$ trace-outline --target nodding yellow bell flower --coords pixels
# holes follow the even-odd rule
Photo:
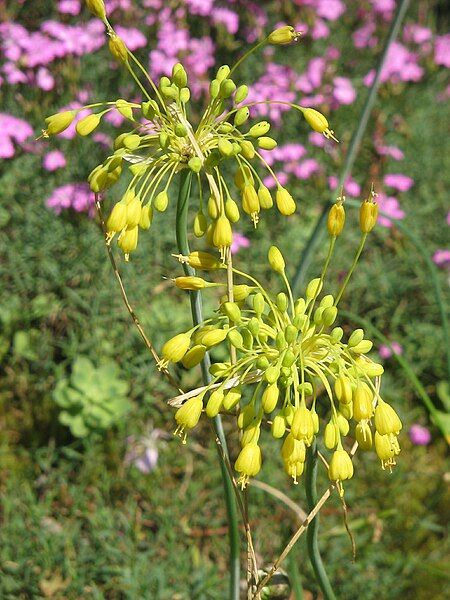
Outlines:
[[[367,451],[372,448],[373,440],[372,432],[370,427],[367,421],[361,421],[356,425],[355,430],[355,437],[358,444],[361,449]]]
[[[139,227],[145,230],[149,229],[151,225],[153,217],[153,210],[150,204],[146,204],[142,209],[141,215],[139,223]]]
[[[225,215],[221,215],[217,220],[214,227],[213,236],[213,245],[220,250],[222,260],[224,260],[226,253],[226,249],[231,246],[233,239],[232,229],[230,222]]]
[[[224,396],[223,390],[219,388],[215,390],[211,393],[206,406],[205,412],[209,418],[213,418],[218,415],[222,407]]]
[[[353,395],[353,416],[356,421],[366,421],[372,417],[374,411],[373,404],[373,394],[367,384],[359,381]]]
[[[205,281],[203,278],[195,276],[181,276],[173,279],[176,286],[181,289],[194,291],[199,290],[210,287],[217,287],[219,284],[214,283]]]
[[[235,174],[234,180],[236,187],[241,190],[247,185],[254,185],[254,179],[251,170],[247,165],[244,165],[238,169]]]
[[[344,207],[342,201],[338,201],[337,203],[332,206],[328,214],[327,225],[327,229],[330,236],[335,237],[339,236],[342,232],[345,222],[345,212]]]
[[[260,205],[258,195],[255,188],[252,184],[248,184],[244,186],[242,193],[242,207],[245,213],[251,216],[255,227],[259,219],[258,214],[260,211]]]
[[[331,419],[327,424],[324,431],[324,444],[327,449],[334,449],[337,445],[340,439],[339,434],[338,428],[335,423]]]
[[[270,192],[268,188],[265,186],[261,184],[258,189],[258,197],[260,205],[262,209],[268,209],[272,208],[273,204],[273,200]]]
[[[123,230],[119,237],[118,242],[119,247],[121,248],[125,255],[125,261],[128,262],[129,258],[129,254],[135,250],[137,246],[138,240],[138,226],[134,226],[134,227]]]
[[[236,471],[240,473],[238,482],[243,490],[246,486],[250,478],[256,476],[261,469],[262,461],[261,448],[255,443],[251,443],[244,446],[240,452],[237,458],[234,466]]]
[[[207,332],[203,335],[200,342],[208,348],[219,344],[225,340],[227,336],[228,330],[218,329],[214,329]]]
[[[203,408],[203,394],[190,398],[179,408],[175,414],[175,419],[178,425],[174,432],[174,435],[179,435],[182,439],[182,443],[186,444],[186,429],[192,429],[197,425]]]
[[[267,386],[262,395],[262,406],[265,413],[272,413],[275,408],[276,408],[279,396],[279,390],[277,385],[278,384],[274,383]]]
[[[47,136],[56,135],[62,132],[70,126],[73,121],[77,111],[65,111],[63,112],[57,113],[46,118],[45,122],[47,126],[46,130],[44,132],[44,136],[49,137]]]
[[[127,223],[127,207],[125,202],[121,201],[115,204],[107,221],[106,226],[108,233],[115,232],[120,232],[126,227]]]
[[[301,476],[303,472],[305,467],[305,463],[300,461],[294,462],[285,462],[284,465],[285,472],[292,478],[295,485],[298,485],[298,480]]]
[[[331,460],[329,465],[328,474],[331,481],[341,481],[352,478],[354,472],[353,465],[352,461],[349,455],[342,447],[342,445],[338,445],[338,449],[334,452]]]
[[[370,232],[375,226],[377,221],[378,213],[378,204],[371,199],[368,199],[363,201],[360,208],[359,219],[361,232],[365,234]]]
[[[140,221],[142,212],[142,206],[141,202],[137,196],[134,196],[131,201],[127,205],[127,213],[126,211],[127,226],[130,228],[134,227],[138,225]]]
[[[279,45],[284,45],[289,44],[298,40],[301,35],[301,32],[296,32],[292,26],[283,26],[278,28],[269,34],[267,40],[270,44]]]
[[[387,467],[392,471],[392,466],[396,466],[395,456],[400,453],[400,447],[397,439],[394,434],[389,434],[381,435],[377,430],[375,433],[375,450],[381,462],[383,470]]]
[[[278,247],[274,246],[270,246],[268,253],[268,260],[271,267],[274,271],[280,273],[278,274],[283,274],[285,270],[285,262],[282,254]]]
[[[327,120],[325,116],[321,113],[315,109],[311,108],[303,108],[302,112],[305,119],[313,130],[324,135],[328,139],[332,139],[338,142],[337,138],[334,135],[334,131],[329,129],[329,125]]]
[[[391,434],[392,433],[398,435],[398,434],[402,428],[402,422],[393,408],[387,403],[380,398],[375,409],[374,421],[377,432],[381,435]]]
[[[279,186],[276,192],[276,201],[277,207],[280,213],[286,216],[290,216],[294,213],[296,209],[296,205],[294,200],[289,192],[283,187]]]
[[[190,333],[181,333],[169,339],[163,346],[161,353],[165,361],[165,366],[169,362],[177,363],[182,360],[189,348],[191,337]]]
[[[116,34],[112,34],[109,40],[108,45],[110,51],[113,57],[120,62],[125,63],[128,61],[128,50],[126,45],[124,41]]]
[[[100,122],[101,118],[98,114],[91,114],[78,121],[75,127],[77,134],[84,137],[88,135],[94,131],[98,126]]]
[[[159,193],[158,193],[153,202],[153,204],[154,208],[160,212],[164,212],[167,209],[169,201],[169,197],[167,192],[168,191],[164,190]]]
[[[194,219],[193,228],[194,235],[198,238],[202,238],[205,233],[207,228],[207,220],[203,212],[199,211],[196,215]]]
[[[206,347],[202,345],[196,345],[189,349],[182,359],[182,364],[185,368],[189,369],[199,364],[203,359],[205,355],[206,351]]]
[[[106,11],[105,6],[103,0],[85,0],[87,8],[91,13],[99,18],[104,21],[106,20]]]

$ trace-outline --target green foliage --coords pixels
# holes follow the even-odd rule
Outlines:
[[[120,371],[115,363],[109,361],[96,369],[88,357],[78,356],[73,365],[70,380],[63,379],[58,382],[53,393],[53,397],[58,406],[63,409],[59,415],[60,422],[69,427],[75,437],[86,437],[90,432],[103,431],[109,428],[120,420],[131,408],[131,404],[126,396],[129,390],[129,386],[127,382],[119,378]]]

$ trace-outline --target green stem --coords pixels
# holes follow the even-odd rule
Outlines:
[[[225,463],[219,448],[218,452],[224,489],[229,530],[230,562],[230,583],[229,596],[230,600],[239,600],[240,562],[240,544],[236,504],[235,502],[233,486]],[[180,173],[180,186],[177,206],[176,227],[176,234],[178,250],[181,254],[186,256],[190,253],[187,236],[187,223],[189,202],[192,178],[191,170],[185,169]],[[197,291],[189,291],[193,323],[197,325],[203,321],[201,293]],[[213,419],[215,432],[220,442],[224,455],[228,456],[227,444],[220,415]],[[206,354],[201,366],[204,385],[208,385],[211,380],[209,370],[210,362],[209,355]],[[187,276],[195,275],[195,270],[187,264],[182,265]]]
[[[308,526],[307,531],[307,545],[310,561],[317,579],[319,585],[324,595],[325,600],[337,600],[328,577],[320,553],[318,541],[319,519],[318,513]],[[317,490],[317,474],[318,462],[317,443],[315,439],[308,450],[307,457],[305,479],[305,485],[307,501],[307,508],[309,512],[315,507],[318,501]]]
[[[362,138],[364,134],[376,99],[377,93],[380,83],[381,75],[387,54],[391,45],[396,38],[402,21],[406,13],[409,4],[409,0],[399,0],[396,12],[392,21],[390,29],[381,54],[378,63],[374,79],[365,101],[358,123],[350,142],[342,169],[339,178],[337,189],[341,189],[347,178],[351,173]],[[302,254],[301,261],[297,267],[292,286],[294,294],[303,281],[307,270],[311,262],[314,250],[325,233],[325,224],[329,210],[334,200],[329,200],[325,204]]]

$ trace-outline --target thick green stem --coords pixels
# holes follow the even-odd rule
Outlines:
[[[324,595],[325,600],[337,600],[328,577],[320,554],[318,541],[319,519],[319,515],[316,516],[307,527],[307,544],[309,557],[319,585]],[[307,501],[307,508],[309,512],[315,507],[318,501],[316,481],[317,479],[318,457],[316,440],[314,440],[311,446],[308,450],[307,457],[305,479],[305,485]]]
[[[378,88],[380,84],[382,70],[390,47],[397,36],[402,21],[406,13],[409,4],[409,0],[399,0],[396,12],[392,21],[390,29],[381,54],[378,63],[373,82],[367,96],[355,130],[351,139],[340,175],[337,189],[340,190],[350,174],[358,152],[362,138],[364,134],[376,99]],[[324,206],[310,237],[301,256],[301,261],[298,266],[293,281],[292,286],[294,294],[303,281],[312,258],[314,250],[325,233],[325,224],[329,210],[334,201],[330,199]]]
[[[230,600],[239,600],[240,562],[240,544],[237,513],[233,487],[219,446],[218,453],[224,488],[229,534],[230,565],[229,569],[230,575],[230,581],[229,596]],[[176,234],[178,249],[181,254],[186,255],[190,253],[187,235],[187,220],[192,177],[191,171],[186,169],[181,172],[176,221]],[[197,325],[203,321],[201,293],[197,291],[189,291],[193,323]],[[223,453],[228,456],[227,445],[220,416],[214,418],[214,429],[222,448]],[[208,385],[211,380],[209,370],[210,362],[209,355],[206,354],[201,366],[204,385]],[[186,275],[195,275],[195,270],[187,264],[182,264]]]

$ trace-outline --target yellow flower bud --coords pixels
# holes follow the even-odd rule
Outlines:
[[[258,196],[256,191],[253,185],[249,184],[244,186],[242,194],[242,207],[245,213],[251,216],[255,225],[256,225],[258,218],[257,216],[260,210],[260,206]]]
[[[275,246],[270,246],[268,253],[268,257],[269,263],[272,269],[276,272],[283,274],[285,270],[285,262],[282,254],[280,250]]]
[[[138,241],[138,225],[129,229],[128,228],[122,232],[118,240],[118,244],[120,248],[121,248],[125,255],[125,260],[128,261],[130,253],[136,249]]]
[[[243,140],[239,142],[241,148],[241,152],[243,157],[249,160],[253,159],[255,155],[255,150],[253,144],[248,140]]]
[[[235,223],[239,221],[240,215],[238,206],[236,202],[230,198],[228,198],[225,203],[225,214],[231,223]]]
[[[277,207],[280,213],[286,216],[290,216],[295,212],[296,208],[295,202],[290,193],[284,188],[280,186],[276,192],[276,201]]]
[[[242,190],[246,185],[254,185],[254,179],[250,168],[246,164],[237,170],[234,179],[235,184],[238,188]]]
[[[369,340],[363,340],[356,345],[350,348],[352,352],[359,354],[364,354],[369,353],[373,346],[373,342]]]
[[[364,336],[364,330],[362,329],[355,329],[350,336],[348,341],[348,345],[350,348],[356,346],[363,340]]]
[[[232,95],[236,89],[236,84],[230,79],[225,79],[221,82],[219,92],[219,97],[223,99],[229,98]]]
[[[250,477],[257,475],[261,468],[262,462],[261,449],[256,443],[254,444],[248,444],[243,447],[235,463],[235,470],[241,474],[237,482],[241,485],[241,489],[245,489]]]
[[[345,419],[349,420],[353,418],[353,405],[352,403],[346,404],[340,403],[339,406],[339,411],[345,418]]]
[[[292,26],[283,26],[276,29],[268,36],[267,40],[270,44],[279,45],[285,45],[298,40],[301,34],[300,32],[296,32]]]
[[[75,127],[77,134],[81,136],[86,136],[93,132],[96,129],[100,122],[101,118],[98,114],[91,114],[78,121]]]
[[[328,232],[330,236],[335,237],[339,236],[343,229],[345,222],[345,211],[342,202],[338,202],[332,206],[328,214],[327,225]]]
[[[238,403],[240,401],[242,394],[240,386],[236,386],[229,389],[226,393],[224,397],[223,404],[223,408],[228,411],[232,410]]]
[[[273,412],[276,407],[278,401],[279,395],[279,390],[276,383],[274,383],[267,386],[262,395],[262,405],[264,412],[269,413]]]
[[[313,130],[317,132],[321,133],[327,138],[331,138],[338,141],[334,136],[334,131],[329,129],[329,125],[327,119],[323,114],[316,110],[312,108],[307,108],[302,111],[305,119]]]
[[[132,151],[136,150],[139,146],[141,142],[141,137],[137,134],[128,134],[126,135],[125,135],[122,141],[123,146],[127,149]]]
[[[229,221],[226,216],[222,215],[218,219],[215,224],[213,236],[213,242],[214,246],[222,250],[230,246],[231,246],[233,239],[231,225]]]
[[[258,197],[261,208],[265,209],[269,209],[272,208],[273,204],[273,200],[270,192],[268,188],[265,186],[261,184],[258,189]]]
[[[255,418],[245,427],[240,442],[242,447],[243,447],[249,444],[256,443],[259,441],[261,431],[260,426],[261,423],[259,419]]]
[[[314,424],[310,410],[307,409],[305,405],[301,405],[298,409],[295,410],[291,427],[291,433],[294,438],[305,442],[309,445],[311,443],[314,433]]]
[[[113,57],[117,60],[122,63],[126,63],[128,60],[128,50],[126,45],[124,41],[118,35],[114,34],[110,37],[108,44],[109,49]]]
[[[270,129],[270,123],[266,121],[262,121],[258,123],[257,123],[252,126],[248,132],[249,137],[257,138],[261,136],[264,136]]]
[[[202,161],[199,157],[195,156],[188,161],[188,165],[191,170],[195,173],[199,173],[201,171],[202,167]]]
[[[194,235],[198,238],[202,237],[205,233],[207,228],[207,221],[205,215],[201,212],[199,211],[196,215],[194,219],[193,227]]]
[[[350,403],[352,400],[352,395],[353,395],[351,383],[349,378],[344,375],[339,375],[335,382],[334,386],[334,390],[337,398],[339,402],[346,403]]]
[[[164,190],[159,193],[158,193],[153,202],[153,204],[154,208],[160,212],[164,212],[167,209],[169,201],[169,197],[167,192],[168,191]]]
[[[65,111],[63,112],[54,114],[46,118],[45,121],[47,128],[44,135],[50,136],[51,135],[56,135],[62,132],[69,127],[75,117],[76,111]]]
[[[257,142],[259,148],[269,151],[274,149],[277,145],[277,141],[274,139],[270,137],[266,136],[261,136],[263,137],[259,137]]]
[[[309,300],[316,298],[320,293],[322,289],[323,285],[323,283],[320,278],[315,278],[308,283],[306,290],[306,298]]]
[[[153,210],[149,203],[142,208],[142,210],[139,225],[142,229],[147,230],[150,228],[153,216]]]
[[[194,251],[189,253],[188,260],[188,264],[195,269],[204,270],[212,270],[222,268],[224,268],[224,266],[216,257],[211,254],[207,252],[201,251]]]
[[[337,480],[341,481],[349,479],[353,476],[354,471],[352,462],[350,456],[342,447],[334,452],[329,466],[328,474],[331,481],[335,481]]]
[[[181,63],[177,63],[173,66],[172,73],[172,79],[175,84],[179,89],[184,88],[187,84],[187,75],[185,69]]]
[[[231,71],[230,67],[227,65],[222,65],[218,70],[216,76],[217,81],[221,82],[225,80],[227,78]]]
[[[401,421],[394,409],[387,403],[380,398],[375,409],[375,415],[374,419],[375,423],[375,428],[380,435],[384,435],[393,433],[398,435],[402,427]]]
[[[242,125],[248,120],[249,116],[249,108],[245,106],[241,108],[235,113],[234,120],[234,124],[237,128],[238,127]]]
[[[173,280],[176,286],[181,289],[194,291],[195,290],[200,290],[209,287],[215,287],[217,284],[205,281],[203,278],[195,276],[181,276],[177,277]]]
[[[216,329],[207,332],[202,336],[201,340],[202,344],[209,348],[210,347],[217,345],[224,341],[227,336],[228,330]]]
[[[235,301],[240,302],[245,300],[250,294],[254,288],[251,287],[245,284],[240,284],[238,285],[234,285],[233,288],[233,294]]]
[[[373,394],[367,384],[363,382],[358,382],[353,397],[353,409],[354,419],[357,421],[367,420],[371,418],[374,412],[373,405]]]
[[[99,18],[104,21],[106,20],[106,13],[105,6],[103,0],[86,0],[86,5],[88,9],[91,13]]]
[[[286,424],[285,419],[279,414],[274,417],[271,427],[271,432],[272,436],[276,439],[279,439],[283,437],[285,433],[286,428]]]
[[[180,99],[181,103],[186,104],[189,102],[191,95],[190,89],[187,87],[183,87],[180,91]]]
[[[231,345],[240,350],[244,349],[244,342],[243,337],[238,330],[234,329],[230,329],[228,333],[227,338]]]
[[[360,228],[363,233],[369,233],[374,227],[377,221],[378,211],[378,205],[372,200],[366,200],[361,204],[359,216]]]
[[[132,200],[127,204],[127,224],[128,228],[132,228],[138,225],[140,221],[142,210],[142,206],[140,201],[138,197],[134,196]]]
[[[218,143],[218,149],[221,154],[225,157],[229,157],[232,156],[233,152],[233,146],[231,142],[227,139],[223,138],[221,138]]]
[[[209,418],[213,418],[218,415],[221,409],[223,401],[224,395],[223,391],[220,388],[213,391],[210,396],[207,403],[205,411]]]
[[[342,413],[338,412],[336,417],[337,423],[340,433],[342,436],[346,436],[348,434],[349,430],[349,424],[347,420]]]
[[[227,301],[221,305],[220,309],[222,313],[228,317],[232,322],[237,323],[241,322],[241,312],[239,306],[235,302],[231,302]]]
[[[255,418],[255,413],[254,408],[252,404],[248,404],[248,405],[241,409],[238,416],[237,421],[238,427],[241,429],[245,429],[249,427],[252,422]]]
[[[338,429],[333,421],[327,422],[324,432],[324,443],[326,448],[331,450],[337,446],[339,439]]]
[[[189,348],[191,336],[187,333],[180,333],[167,341],[163,346],[161,353],[164,359],[168,362],[172,362],[176,363],[182,360]]]
[[[237,88],[234,98],[234,100],[235,104],[239,104],[245,100],[248,94],[249,89],[247,85],[243,84]]]
[[[182,364],[187,370],[199,364],[203,359],[205,355],[206,351],[205,346],[201,345],[196,345],[189,349],[186,353],[182,359]]]
[[[199,395],[188,399],[177,411],[175,414],[175,419],[178,425],[174,433],[181,436],[184,432],[183,443],[186,443],[186,435],[185,430],[194,428],[197,424],[200,418],[203,407],[203,396]]]
[[[108,232],[119,232],[126,227],[127,223],[127,210],[126,203],[120,200],[113,208],[109,217],[107,221],[106,227]]]

